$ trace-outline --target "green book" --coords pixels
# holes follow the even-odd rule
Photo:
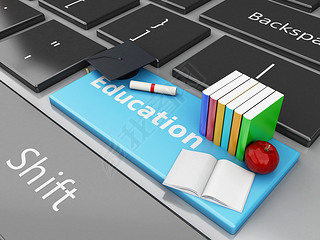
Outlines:
[[[260,140],[264,141],[268,141],[273,137],[278,119],[283,101],[284,95],[277,91],[273,93],[258,104],[245,113],[242,118],[240,131],[236,153],[236,158],[240,160],[244,160],[244,153],[247,145],[254,141]]]

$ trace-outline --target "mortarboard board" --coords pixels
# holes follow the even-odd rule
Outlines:
[[[131,77],[138,73],[139,69],[157,60],[133,43],[128,41],[109,49],[101,52],[97,54],[86,59],[89,63],[109,80],[122,79],[130,78]]]

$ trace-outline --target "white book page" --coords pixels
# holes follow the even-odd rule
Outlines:
[[[194,195],[200,197],[216,164],[217,160],[209,154],[199,152],[191,151],[183,149],[179,155],[167,176],[163,184]]]
[[[212,174],[204,191],[203,196],[204,199],[215,202],[237,211],[242,212],[244,206],[252,184],[255,174],[227,160],[219,160]]]

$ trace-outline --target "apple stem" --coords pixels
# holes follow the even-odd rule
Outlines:
[[[267,148],[264,149],[268,152],[271,145],[269,144]]]

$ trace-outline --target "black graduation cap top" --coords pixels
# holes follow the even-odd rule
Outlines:
[[[139,70],[141,68],[157,60],[130,41],[127,41],[108,50],[105,50],[97,54],[86,59],[90,64],[109,80],[122,79],[129,78],[135,75]]]

